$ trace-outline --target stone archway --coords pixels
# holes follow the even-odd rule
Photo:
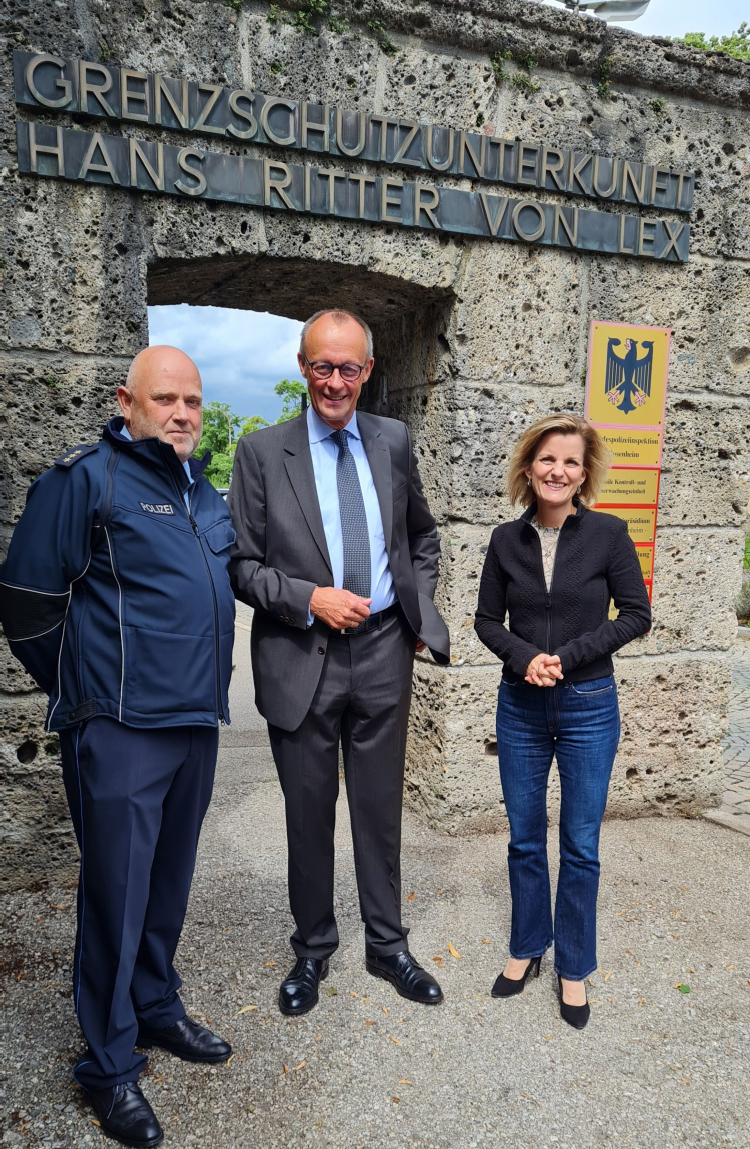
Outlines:
[[[426,471],[431,472],[431,463],[440,453],[445,427],[433,418],[448,342],[446,338],[455,299],[452,287],[427,284],[363,266],[320,258],[234,255],[194,259],[157,259],[148,267],[147,296],[149,305],[187,304],[270,312],[303,321],[320,308],[343,305],[357,310],[370,323],[375,337],[376,365],[370,386],[362,396],[362,406],[384,410],[386,403],[392,416],[404,419],[409,425]],[[437,484],[425,474],[433,498],[437,496]]]
[[[653,633],[622,653],[617,669],[625,722],[609,810],[620,815],[692,810],[713,803],[721,791],[721,747],[729,688],[733,611],[747,499],[750,244],[741,150],[747,135],[747,67],[514,0],[456,8],[424,0],[416,17],[395,8],[340,5],[352,24],[350,32],[271,20],[265,4],[82,0],[64,9],[46,0],[34,0],[32,18],[20,13],[19,41],[27,50],[96,61],[354,110],[505,138],[649,164],[702,172],[696,190],[690,260],[678,263],[466,236],[375,222],[136,191],[123,185],[40,178],[17,169],[13,118],[107,133],[113,125],[86,113],[1,106],[7,180],[4,208],[0,358],[5,382],[2,539],[8,538],[30,482],[67,447],[98,436],[130,357],[148,342],[146,302],[198,302],[276,310],[300,319],[341,293],[373,320],[392,413],[410,423],[443,540],[442,606],[451,628],[455,659],[446,671],[419,663],[408,787],[410,801],[432,825],[451,832],[494,828],[503,822],[492,742],[498,664],[477,645],[471,626],[484,550],[492,525],[514,514],[502,492],[503,463],[520,430],[550,409],[582,409],[588,321],[598,318],[670,327],[674,333],[656,565]],[[18,886],[73,864],[74,852],[60,786],[55,741],[42,732],[44,700],[3,647],[0,754],[4,780],[3,881]],[[300,161],[300,151],[173,131],[171,139],[226,154]],[[118,123],[115,130],[158,146],[162,133],[152,124]],[[429,178],[443,187],[467,191],[482,181],[433,172]],[[564,194],[534,186],[527,192],[552,211]],[[671,219],[668,207],[641,207],[630,199],[628,213]],[[607,54],[606,100],[592,79]],[[540,67],[510,83],[510,72],[533,57]],[[9,54],[2,66],[5,91],[13,91]],[[371,168],[339,157],[350,173]],[[405,171],[382,165],[396,179]]]

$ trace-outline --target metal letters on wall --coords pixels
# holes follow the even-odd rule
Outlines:
[[[19,121],[17,127],[20,171],[140,190],[437,230],[459,234],[682,262],[688,260],[690,228],[686,221],[612,213],[520,197],[512,199],[487,191],[440,186],[431,181],[444,175],[548,191],[606,203],[622,203],[686,213],[692,208],[694,174],[611,157],[415,123],[395,118],[181,80],[131,69],[41,54],[14,52],[15,101],[20,105],[224,138],[228,141],[311,152],[320,158],[316,164],[296,164],[124,137]],[[414,181],[349,172],[337,164],[349,158],[413,169]]]

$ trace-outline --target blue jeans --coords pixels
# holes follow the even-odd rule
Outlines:
[[[503,680],[498,691],[497,740],[500,777],[511,830],[508,858],[512,905],[510,953],[515,959],[529,959],[543,954],[555,938],[555,971],[567,980],[580,981],[596,970],[596,909],[599,879],[598,843],[612,768],[621,732],[615,680],[612,676],[579,683],[561,682],[550,688]],[[561,783],[560,862],[553,930],[547,848],[547,787],[552,758],[556,756]]]

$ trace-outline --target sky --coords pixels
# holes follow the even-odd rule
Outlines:
[[[149,344],[166,344],[178,347],[191,357],[198,366],[203,382],[204,402],[215,401],[228,402],[237,413],[243,416],[259,415],[273,423],[281,412],[281,400],[273,394],[274,385],[284,378],[300,378],[296,356],[302,323],[279,316],[217,307],[196,307],[183,305],[149,307]]]
[[[150,344],[166,343],[181,348],[197,363],[203,379],[205,401],[228,401],[237,413],[244,416],[259,415],[273,423],[281,411],[281,401],[273,393],[273,386],[284,378],[299,378],[296,354],[301,323],[278,316],[211,307],[192,307],[184,305],[149,308]],[[614,25],[647,35],[684,36],[686,32],[702,31],[709,35],[726,35],[737,29],[744,19],[750,21],[750,0],[670,0],[652,0],[647,12],[636,21]]]
[[[750,0],[699,0],[651,0],[649,7],[644,15],[632,22],[611,22],[614,26],[647,35],[682,37],[688,32],[703,32],[707,35],[726,35],[737,29],[743,20],[750,22]],[[555,8],[561,4],[552,3]]]

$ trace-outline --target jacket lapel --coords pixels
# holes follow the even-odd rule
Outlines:
[[[307,420],[304,414],[291,421],[284,444],[286,470],[296,497],[319,551],[332,575],[332,566],[329,554],[318,500],[307,428]]]
[[[367,413],[357,412],[357,419],[363,443],[370,467],[379,503],[384,534],[386,550],[390,557],[393,515],[392,476],[390,452],[375,423]]]

